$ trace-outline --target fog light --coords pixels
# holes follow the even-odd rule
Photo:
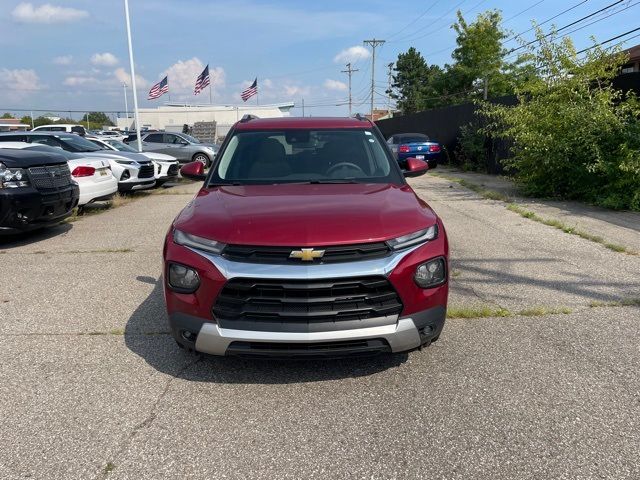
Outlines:
[[[445,283],[446,279],[446,266],[444,257],[438,257],[422,264],[417,267],[414,278],[416,283],[423,288],[431,288]]]
[[[126,169],[122,172],[120,180],[123,181],[128,180],[131,176],[129,170]]]
[[[168,282],[170,287],[174,290],[180,293],[192,293],[196,291],[200,284],[199,276],[195,270],[186,266],[174,263],[169,263],[169,274]]]

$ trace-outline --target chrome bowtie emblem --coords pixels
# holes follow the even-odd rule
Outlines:
[[[421,151],[423,147],[422,146],[418,146],[417,148],[420,152]]]
[[[295,250],[291,252],[289,258],[299,259],[303,261],[312,261],[317,258],[322,258],[325,252],[324,250],[315,250],[312,248],[303,248],[300,250]]]

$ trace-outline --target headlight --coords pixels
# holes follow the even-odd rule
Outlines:
[[[222,243],[185,233],[179,230],[175,229],[173,233],[173,240],[177,244],[216,254],[220,254],[226,245]]]
[[[193,269],[184,265],[174,263],[170,263],[168,270],[168,285],[174,290],[180,293],[192,293],[196,291],[200,284],[200,280],[197,272]]]
[[[12,188],[28,186],[29,185],[29,181],[25,170],[18,168],[11,169],[7,167],[2,163],[0,163],[0,188]]]
[[[422,264],[417,267],[414,277],[415,281],[421,288],[432,288],[441,285],[446,282],[446,261],[444,257],[438,257]]]
[[[399,250],[435,239],[438,235],[438,228],[436,224],[428,228],[387,241],[387,245],[394,250]]]

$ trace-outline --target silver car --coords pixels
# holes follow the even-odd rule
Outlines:
[[[158,132],[153,132],[149,133],[141,133],[142,151],[158,152],[170,155],[174,157],[181,162],[185,162],[198,161],[203,163],[206,167],[210,166],[218,150],[218,146],[214,144],[201,143],[195,138],[189,135],[180,133]],[[136,140],[134,135],[130,135],[127,140],[129,144],[135,147]]]

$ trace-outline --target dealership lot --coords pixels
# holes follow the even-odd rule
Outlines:
[[[179,186],[116,209],[0,246],[0,383],[0,478],[447,478],[637,478],[640,474],[640,429],[638,324],[640,307],[597,305],[640,298],[640,257],[614,252],[603,246],[526,219],[447,180],[428,176],[410,181],[419,195],[428,201],[446,223],[452,247],[452,308],[508,310],[514,315],[502,318],[449,319],[441,339],[430,348],[404,355],[324,362],[264,362],[222,358],[198,358],[178,349],[168,333],[159,281],[162,239],[172,219],[196,191],[197,185]],[[572,313],[522,316],[544,310]]]

